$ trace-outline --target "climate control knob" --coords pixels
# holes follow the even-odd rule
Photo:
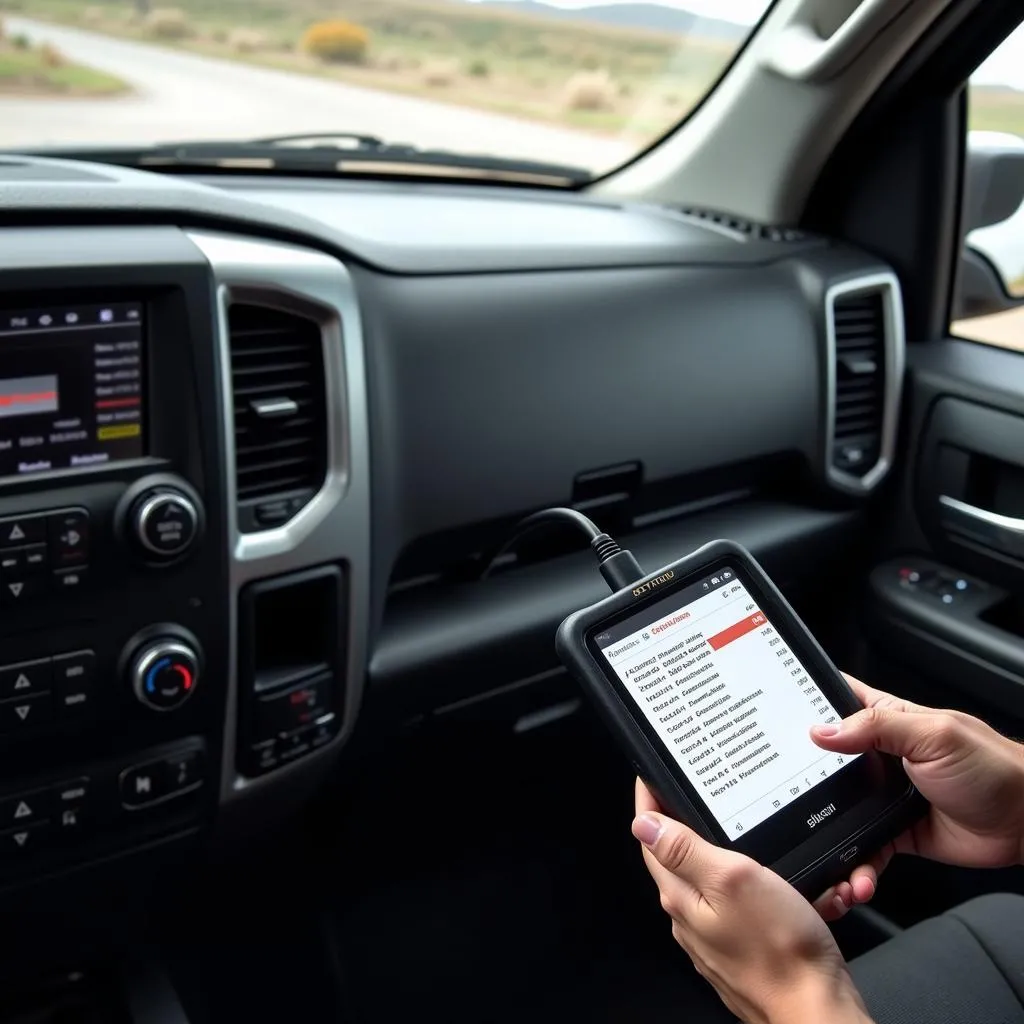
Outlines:
[[[150,491],[141,495],[132,507],[130,521],[134,538],[148,556],[160,560],[175,559],[184,554],[194,542],[199,532],[200,519],[196,503],[184,492],[167,487]]]
[[[144,705],[156,711],[171,711],[179,707],[194,693],[199,681],[199,657],[196,651],[184,641],[176,638],[159,638],[143,644],[131,657],[129,663],[129,679],[134,695]]]

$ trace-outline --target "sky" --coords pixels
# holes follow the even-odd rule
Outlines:
[[[703,16],[720,18],[746,25],[752,24],[760,18],[763,12],[770,4],[770,0],[652,0],[661,5],[688,10]],[[541,0],[554,6],[573,8],[600,5],[614,0]],[[625,0],[625,2],[645,2],[645,0]]]

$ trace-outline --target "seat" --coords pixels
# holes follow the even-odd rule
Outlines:
[[[852,962],[851,971],[876,1024],[1024,1024],[1024,896],[999,894],[980,897],[917,925]]]

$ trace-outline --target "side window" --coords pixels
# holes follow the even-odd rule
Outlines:
[[[968,156],[965,207],[966,234],[952,333],[961,337],[1024,351],[1024,26],[1020,26],[978,69],[969,82]]]

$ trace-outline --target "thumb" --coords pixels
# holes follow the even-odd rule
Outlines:
[[[633,834],[651,853],[664,868],[691,884],[699,890],[703,879],[713,859],[715,848],[691,829],[677,821],[664,815],[652,812],[644,812],[635,818],[632,827]]]
[[[811,731],[812,740],[822,748],[840,753],[861,753],[872,749],[906,759],[911,762],[928,762],[950,754],[960,745],[957,719],[951,715],[940,713],[922,713],[891,707],[874,706],[860,711],[846,719],[831,725],[814,726]]]

